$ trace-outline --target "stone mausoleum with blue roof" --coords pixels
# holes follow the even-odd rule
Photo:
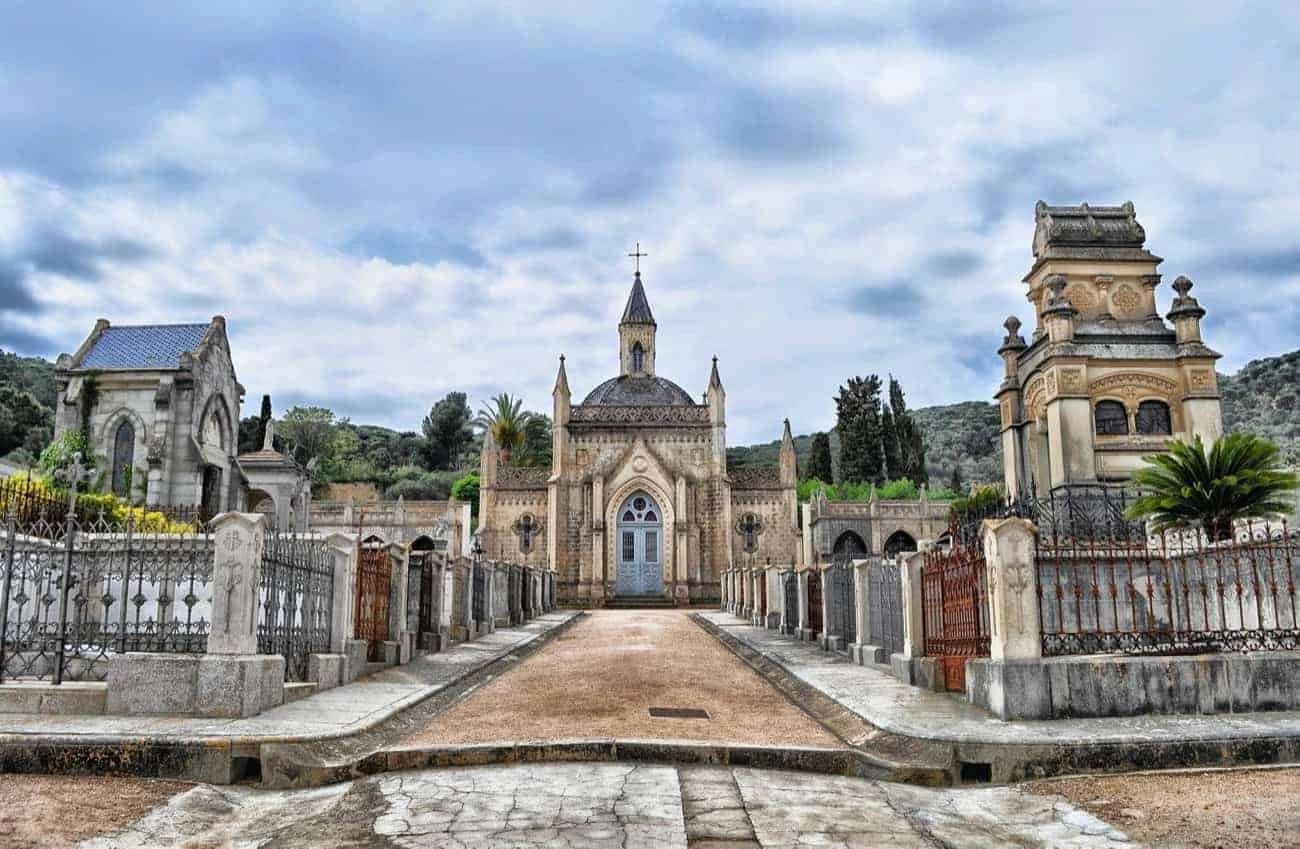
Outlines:
[[[75,353],[60,355],[56,363],[57,384],[56,437],[77,429],[87,432],[97,471],[104,475],[104,487],[139,504],[199,508],[208,516],[240,506],[243,481],[236,461],[238,417],[244,390],[235,376],[224,318],[218,315],[207,323],[132,326],[114,326],[102,318]]]

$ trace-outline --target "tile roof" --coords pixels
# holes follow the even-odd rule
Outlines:
[[[620,323],[656,324],[648,302],[639,272],[635,276],[634,283]]]
[[[99,338],[76,366],[77,368],[142,369],[179,368],[181,353],[195,351],[210,328],[210,323],[190,324],[128,326],[111,326],[106,328]]]

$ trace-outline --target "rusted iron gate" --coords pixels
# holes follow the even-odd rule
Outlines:
[[[990,643],[985,559],[982,544],[976,534],[965,534],[953,528],[953,547],[948,551],[935,549],[927,553],[922,572],[922,592],[924,647],[925,656],[939,658],[946,689],[963,693],[965,689],[965,662],[972,658],[988,656]]]
[[[814,567],[807,572],[808,627],[814,637],[821,635],[824,629],[822,603],[822,580],[820,570]]]
[[[1200,530],[1170,531],[1137,544],[1109,533],[1096,536],[1045,537],[1039,540],[1035,559],[1044,656],[1097,653],[1178,654],[1224,651],[1291,650],[1300,649],[1300,536],[1284,523],[1237,524],[1233,539],[1216,543]]]
[[[903,616],[901,592],[901,568],[897,562],[887,560],[870,565],[868,572],[868,597],[870,606],[868,619],[869,643],[883,648],[890,654],[901,652],[903,648]]]
[[[852,564],[849,553],[841,553],[834,557],[831,568],[827,571],[828,589],[828,606],[831,621],[827,625],[827,634],[843,637],[845,645],[856,641],[856,597]]]
[[[389,611],[391,572],[387,547],[366,545],[360,548],[354,608],[355,638],[367,641],[369,660],[378,660],[382,658],[382,643],[389,640]]]
[[[418,630],[423,633],[437,631],[437,624],[434,619],[434,600],[435,588],[434,577],[436,557],[432,552],[424,552],[419,555],[418,562],[415,556],[412,557],[413,566],[417,561],[420,571],[418,613]]]

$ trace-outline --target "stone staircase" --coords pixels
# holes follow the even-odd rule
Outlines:
[[[626,595],[617,596],[607,599],[604,605],[606,609],[670,609],[676,606],[672,599],[662,595],[646,594]]]

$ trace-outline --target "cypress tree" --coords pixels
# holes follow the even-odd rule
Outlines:
[[[806,474],[808,478],[814,478],[829,484],[833,482],[833,477],[830,442],[828,434],[824,432],[817,432],[812,439]]]
[[[903,461],[903,454],[900,444],[899,422],[895,418],[889,405],[884,407],[881,414],[882,432],[882,453],[886,479],[895,480],[907,476],[907,468]]]
[[[881,404],[880,396],[881,382],[876,374],[864,378],[855,376],[840,387],[836,401],[838,430],[841,442],[841,476],[843,480],[859,483],[873,482],[880,483],[883,479]]]
[[[955,465],[952,474],[949,485],[949,489],[954,493],[959,496],[963,494],[964,487],[964,483],[959,465]]]
[[[890,375],[889,404],[897,437],[900,466],[903,472],[899,476],[908,478],[918,485],[928,482],[928,472],[926,468],[924,438],[907,408],[901,384]]]

